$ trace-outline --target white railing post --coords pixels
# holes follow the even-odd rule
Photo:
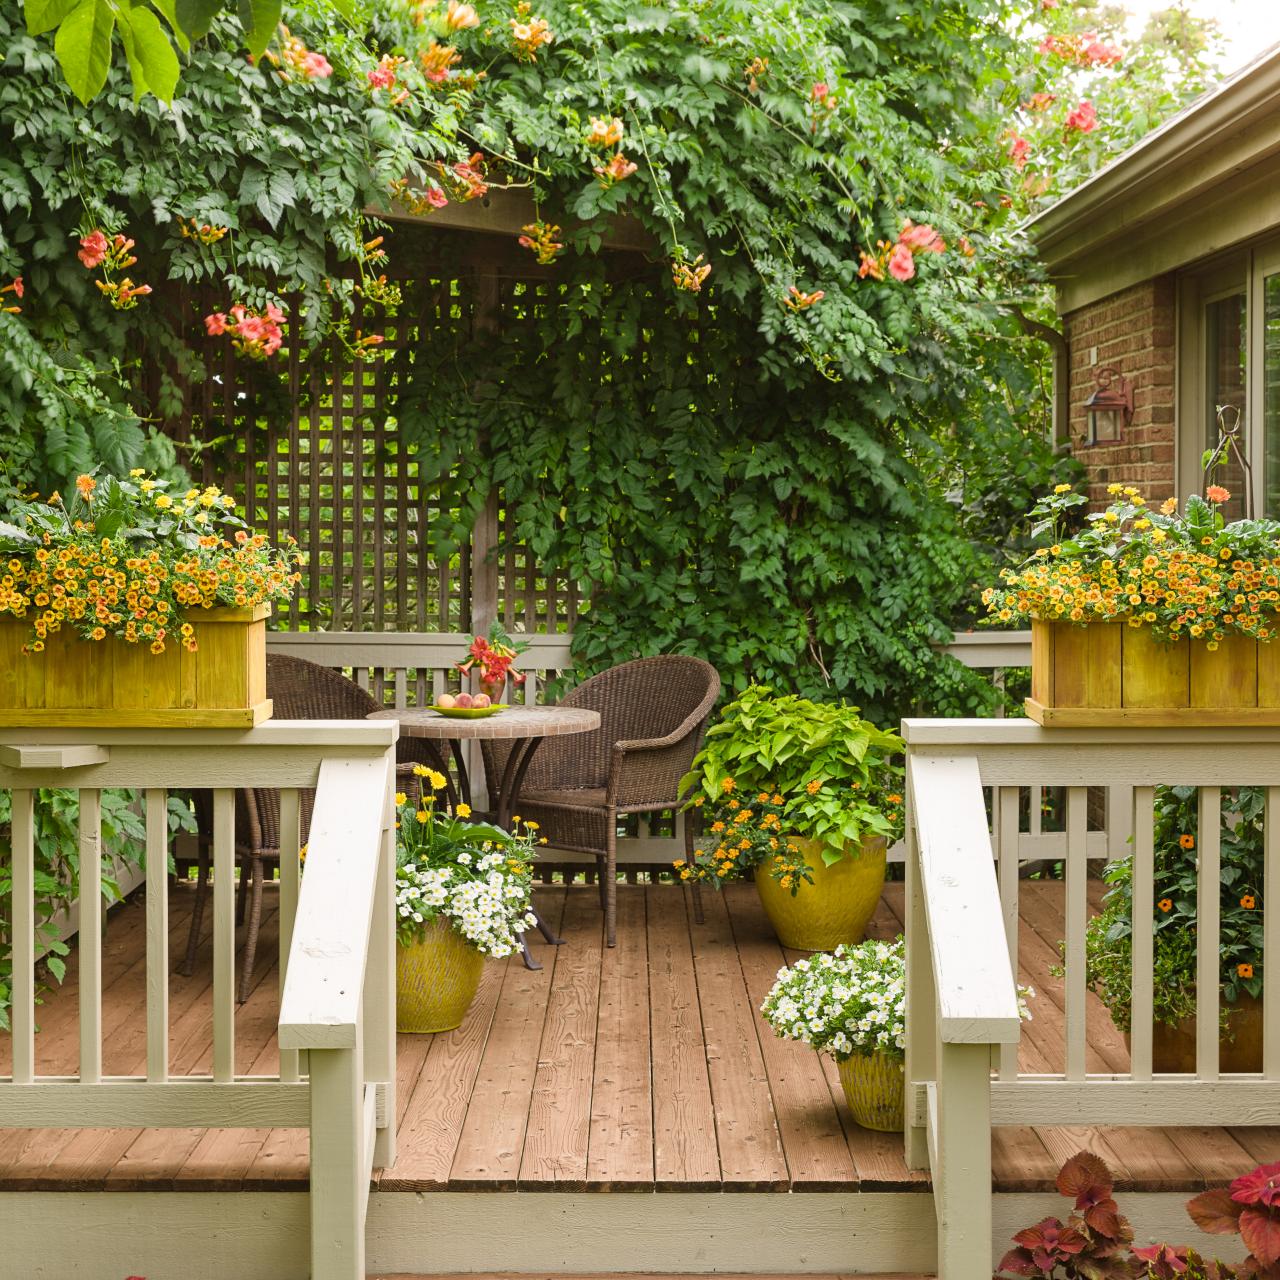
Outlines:
[[[918,1114],[916,1103],[918,1094],[937,1078],[937,1002],[918,856],[918,845],[914,822],[914,802],[909,779],[906,790],[905,861],[906,1029],[905,1064],[906,1104],[905,1127],[905,1161],[910,1169],[927,1169],[929,1165],[927,1116]]]
[[[396,1002],[395,972],[396,954],[395,883],[396,850],[393,805],[389,804],[382,837],[365,981],[364,1012],[365,1080],[377,1087],[379,1093],[377,1134],[372,1159],[374,1167],[388,1168],[395,1161],[397,1108],[396,1089]]]
[[[937,1086],[937,1148],[940,1154],[939,1167],[934,1170],[934,1192],[938,1226],[938,1280],[980,1280],[992,1272],[991,1114],[990,1087],[991,1050],[988,1044],[942,1043]]]
[[[310,1200],[311,1280],[365,1280],[364,1212],[369,1190],[364,1157],[363,1106],[363,1061],[358,1027],[355,1045],[349,1048],[314,1050],[310,1053]]]

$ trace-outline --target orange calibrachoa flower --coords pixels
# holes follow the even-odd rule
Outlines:
[[[1071,533],[1065,517],[1088,499],[1063,485],[1039,502],[1030,515],[1052,543],[1038,548],[1017,567],[1002,571],[1002,585],[986,589],[983,598],[992,617],[1003,624],[1032,619],[1079,622],[1116,621],[1150,628],[1158,639],[1196,638],[1213,650],[1230,633],[1265,641],[1275,636],[1280,608],[1280,521],[1256,520],[1226,523],[1216,505],[1197,497],[1190,498],[1182,515],[1170,501],[1154,512],[1136,488],[1114,484],[1109,491],[1113,500],[1106,512],[1088,514],[1084,531]],[[1212,487],[1218,501],[1227,491]]]
[[[234,514],[234,500],[214,486],[188,489],[180,498],[165,492],[168,482],[147,477],[139,469],[126,478],[79,476],[71,504],[30,502],[17,508],[14,522],[0,537],[0,613],[30,620],[29,652],[41,652],[48,636],[67,626],[92,643],[114,636],[161,653],[171,637],[193,652],[197,646],[194,626],[183,617],[185,610],[225,605],[248,606],[288,599],[299,576],[294,567],[300,560],[293,548],[272,549],[263,535],[251,534]]]

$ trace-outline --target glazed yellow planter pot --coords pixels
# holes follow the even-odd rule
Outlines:
[[[794,895],[770,874],[766,863],[756,867],[755,880],[762,905],[782,945],[797,951],[829,951],[841,944],[853,944],[861,941],[882,892],[886,865],[886,839],[868,836],[856,851],[847,851],[830,867],[823,862],[821,841],[789,837],[789,842],[797,846],[812,874],[813,883],[802,883]]]
[[[484,966],[485,956],[462,936],[442,917],[427,924],[425,938],[408,945],[399,945],[397,953],[397,1030],[406,1033],[426,1034],[451,1030],[460,1025],[476,995]]]
[[[882,1132],[902,1132],[904,1125],[904,1061],[883,1053],[855,1054],[836,1064],[843,1092],[854,1119],[861,1127]]]

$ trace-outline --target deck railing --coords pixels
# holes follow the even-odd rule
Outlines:
[[[0,1128],[310,1128],[311,1274],[317,1280],[356,1280],[364,1275],[363,1228],[372,1168],[391,1164],[395,1146],[394,913],[394,834],[391,799],[396,726],[385,723],[272,721],[251,730],[0,730],[0,788],[12,790],[12,1075],[0,1079]],[[316,788],[304,875],[295,856],[281,857],[279,1071],[274,1077],[241,1074],[236,1059],[234,790],[251,786],[281,789],[281,852],[300,849],[300,789]],[[109,1077],[103,1071],[100,794],[111,787],[146,789],[146,1075]],[[42,1076],[37,1071],[35,979],[34,791],[46,787],[73,788],[79,793],[80,908],[78,946],[79,1072],[71,1077]],[[213,893],[212,1072],[204,1076],[170,1074],[167,793],[170,789],[213,789]]]
[[[1247,1125],[1271,1123],[1280,1107],[1280,993],[1265,990],[1262,1073],[1228,1074],[1219,1070],[1220,902],[1219,861],[1224,792],[1240,786],[1266,787],[1264,896],[1280,877],[1280,731],[1272,729],[1180,729],[1177,734],[1145,729],[1043,729],[1028,720],[910,720],[903,723],[908,745],[907,916],[908,985],[906,1146],[909,1164],[933,1170],[942,1280],[991,1274],[990,1130],[992,1126],[1067,1125]],[[1154,841],[1155,787],[1167,784],[1198,788],[1196,1069],[1187,1075],[1153,1071]],[[1035,849],[1023,819],[1025,789],[1048,785],[1065,790],[1063,949],[1065,1036],[1062,1059],[1035,1073],[1019,1069],[1017,992],[1019,868]],[[1129,1071],[1095,1072],[1088,1068],[1086,953],[1090,860],[1124,854],[1133,858],[1131,1061]],[[1110,792],[1111,831],[1088,831],[1089,792]],[[1280,953],[1280,911],[1264,915],[1264,954]]]

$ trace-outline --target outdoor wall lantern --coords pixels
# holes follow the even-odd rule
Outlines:
[[[1131,421],[1134,410],[1133,390],[1130,382],[1112,366],[1103,366],[1096,371],[1094,390],[1085,402],[1088,426],[1087,441],[1088,445],[1115,443],[1120,441],[1123,430]]]

